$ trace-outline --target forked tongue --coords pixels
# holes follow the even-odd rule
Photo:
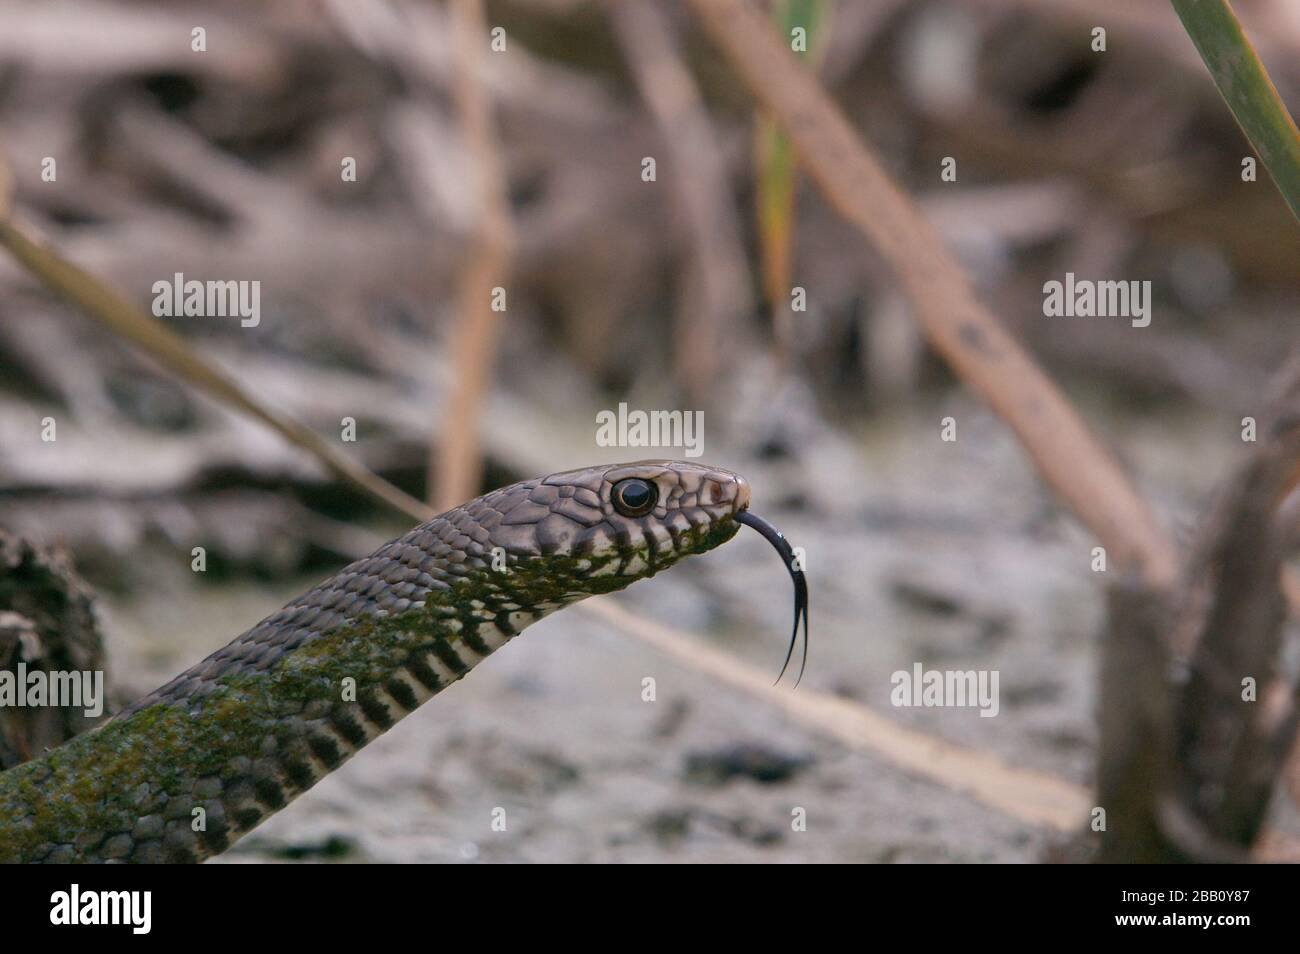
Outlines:
[[[786,657],[776,683],[780,682],[789,666],[797,640],[801,617],[803,621],[803,649],[799,673],[794,684],[797,688],[806,667],[808,647],[809,609],[808,589],[804,571],[796,565],[794,552],[784,535],[774,527],[748,510],[743,510],[734,517],[737,521],[755,529],[771,543],[781,556],[793,580],[795,599],[793,629]]]

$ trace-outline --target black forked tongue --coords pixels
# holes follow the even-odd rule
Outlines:
[[[744,510],[734,516],[737,521],[755,529],[771,543],[781,556],[793,580],[795,599],[793,628],[790,643],[784,663],[776,681],[778,685],[789,666],[798,638],[800,622],[802,617],[804,637],[800,669],[794,685],[798,686],[806,667],[808,647],[809,607],[808,589],[804,571],[796,565],[796,557],[784,535],[774,527],[748,510]]]

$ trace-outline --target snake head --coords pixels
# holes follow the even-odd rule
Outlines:
[[[470,550],[489,548],[509,555],[503,578],[486,588],[485,604],[533,605],[545,613],[590,595],[617,590],[668,567],[688,555],[706,552],[734,537],[741,523],[755,528],[779,551],[795,586],[794,626],[786,662],[788,667],[802,621],[804,632],[804,661],[807,653],[808,593],[802,565],[781,533],[749,511],[750,489],[744,477],[718,467],[680,461],[654,460],[584,468],[523,482],[486,495],[450,515]]]
[[[521,483],[481,498],[468,512],[489,537],[489,545],[503,548],[512,560],[526,563],[540,558],[553,573],[563,561],[569,572],[590,580],[604,579],[599,592],[619,588],[674,564],[685,555],[704,552],[730,539],[739,530],[735,517],[749,506],[749,484],[736,473],[705,465],[678,461],[643,461],[572,470]]]

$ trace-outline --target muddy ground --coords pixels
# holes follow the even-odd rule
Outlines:
[[[910,776],[882,758],[850,750],[574,611],[543,620],[244,840],[222,860],[434,861],[1027,862],[1044,859],[1060,837],[1022,824],[938,784]],[[1104,580],[1090,568],[1092,539],[1056,507],[1005,430],[970,398],[958,395],[923,408],[886,415],[853,443],[830,438],[811,451],[829,466],[826,495],[801,498],[783,478],[754,479],[754,506],[809,552],[814,638],[804,689],[844,694],[902,723],[1087,786],[1093,766],[1096,649]],[[316,579],[269,584],[239,578],[200,586],[178,555],[164,547],[138,556],[153,585],[133,598],[107,600],[110,651],[123,695],[143,692],[225,642]],[[722,548],[616,597],[649,618],[684,628],[775,675],[784,652],[791,598],[784,570],[765,542],[747,531]],[[1233,422],[1164,411],[1110,435],[1170,523],[1186,524],[1232,459]],[[999,713],[982,719],[976,710],[891,707],[891,674],[919,663],[930,668],[999,671]],[[937,421],[950,414],[959,422],[957,443],[941,443]],[[656,701],[642,701],[642,679],[656,679]],[[806,810],[807,831],[792,830],[792,811]],[[491,823],[503,808],[505,832]]]

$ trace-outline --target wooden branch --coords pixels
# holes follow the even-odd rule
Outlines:
[[[682,265],[691,294],[683,295],[676,317],[673,366],[687,394],[699,401],[716,385],[716,370],[727,351],[727,341],[740,331],[739,318],[751,310],[750,279],[726,176],[725,161],[693,77],[683,61],[663,10],[648,0],[609,0],[607,5],[616,36],[642,96],[654,116],[673,161],[668,173],[681,214],[689,226],[691,242],[688,258]]]
[[[478,212],[471,241],[472,251],[457,283],[457,321],[451,366],[455,381],[439,424],[431,462],[430,498],[437,510],[448,510],[479,494],[482,472],[479,425],[483,400],[494,363],[500,328],[505,312],[493,307],[493,290],[505,280],[513,238],[504,174],[492,125],[490,98],[481,75],[487,55],[488,38],[482,0],[453,0],[448,6],[457,68],[453,90],[464,139],[473,170]]]

